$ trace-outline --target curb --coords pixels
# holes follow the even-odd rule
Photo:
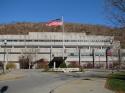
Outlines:
[[[6,75],[8,76],[4,75],[1,75],[0,80],[1,81],[6,81],[11,80],[15,80],[19,79],[24,78],[25,75],[20,75],[14,76],[10,76]]]

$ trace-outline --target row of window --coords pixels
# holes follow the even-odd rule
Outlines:
[[[51,46],[47,46],[33,45],[20,45],[16,46],[12,45],[8,45],[4,46],[6,45],[1,45],[0,48],[51,48]],[[84,49],[96,49],[94,50],[99,49],[106,49],[108,47],[104,46],[82,46],[79,48]],[[77,49],[78,48],[77,44],[76,46],[64,46],[67,48],[72,48]],[[58,45],[53,45],[52,48],[62,48],[62,46],[61,45],[57,46]]]
[[[93,56],[93,55],[92,53],[83,53],[79,54],[82,56]],[[102,52],[98,53],[95,52],[94,56],[95,55],[96,56],[104,56],[106,54],[104,53],[100,53]],[[79,56],[79,55],[78,53],[70,53],[69,56]]]
[[[77,54],[71,53],[67,56],[73,57],[77,57],[80,55]],[[85,54],[80,54],[81,57],[82,56],[93,56],[91,53],[89,54],[83,53]],[[21,52],[10,52],[8,53],[6,54],[22,54]],[[50,52],[37,52],[37,54],[50,54]],[[98,54],[93,55],[95,56],[105,56],[105,53],[102,53]],[[36,54],[36,52],[31,52],[33,53],[29,52],[24,53],[26,52],[24,52],[23,54],[29,54]],[[118,55],[117,54],[113,54],[113,56],[118,57]],[[7,52],[0,52],[0,54],[4,54]],[[125,56],[124,52],[123,54],[122,52],[121,56]]]
[[[31,52],[33,53],[29,52],[24,53],[23,54],[51,54],[48,52],[37,52],[39,53]],[[21,52],[11,52],[7,53],[8,54],[21,54],[23,53]],[[0,52],[0,54],[4,54],[7,52]]]
[[[63,42],[63,40],[6,40],[8,42]],[[64,40],[64,42],[111,42],[108,40]],[[4,42],[5,40],[0,40],[0,42]]]
[[[95,52],[94,56],[105,56],[105,51],[103,54],[102,52],[98,53]],[[81,53],[80,56],[93,56],[93,54],[91,53]],[[67,56],[78,56],[80,55],[75,53],[71,53]],[[113,56],[118,57],[118,54],[113,54]],[[125,56],[125,53],[121,53],[121,56]]]
[[[25,45],[19,46],[14,46],[8,45],[4,46],[6,45],[1,45],[0,48],[13,48],[11,49],[16,48],[51,48],[51,46],[40,46],[36,45],[32,46],[34,45],[26,46]],[[87,46],[83,46],[79,48],[84,49],[106,49],[108,47],[101,46],[103,47],[99,46],[90,46],[92,47]],[[77,46],[66,46],[66,48],[72,48],[77,49]],[[54,45],[56,46],[52,46],[52,48],[62,48],[62,46],[58,46]]]

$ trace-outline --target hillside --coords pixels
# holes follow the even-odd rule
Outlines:
[[[88,36],[89,35],[106,35],[115,36],[116,41],[117,40],[120,40],[122,47],[123,48],[125,48],[125,29],[119,29],[107,27],[106,26],[96,25],[81,24],[71,23],[65,23],[65,31],[68,32],[86,32]],[[29,32],[52,32],[50,31],[54,32],[56,31],[57,32],[61,32],[61,27],[48,27],[44,24],[46,23],[27,23],[23,22],[25,23],[21,23],[7,24],[1,24],[0,27],[0,34],[27,34]]]

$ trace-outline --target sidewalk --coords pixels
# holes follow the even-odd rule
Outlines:
[[[25,75],[24,74],[20,72],[21,73],[14,71],[10,72],[5,73],[7,74],[1,74],[0,77],[0,81],[11,80],[19,79],[24,77]]]
[[[104,87],[105,85],[105,81],[107,81],[103,78],[91,78],[90,80],[86,79],[80,80],[75,80],[62,86],[57,88],[57,89],[54,90],[54,93],[114,93],[114,92],[109,90]]]

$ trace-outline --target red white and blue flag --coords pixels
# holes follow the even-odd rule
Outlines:
[[[47,23],[46,26],[54,26],[52,27],[62,26],[63,24],[62,20],[60,19],[57,19],[53,20]]]

